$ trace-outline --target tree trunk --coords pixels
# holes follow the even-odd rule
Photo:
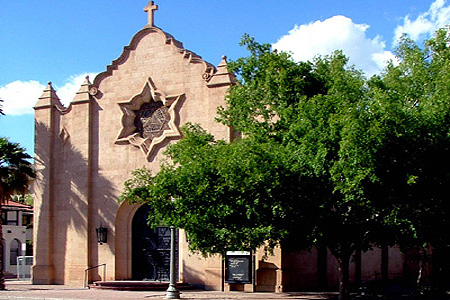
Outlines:
[[[351,258],[346,255],[341,255],[341,257],[337,258],[338,262],[339,270],[339,300],[348,300],[350,299],[349,278],[349,263],[350,259]]]
[[[350,286],[349,273],[349,263],[355,247],[348,243],[343,243],[339,245],[333,250],[333,247],[329,247],[331,254],[337,259],[339,270],[339,300],[350,300],[350,289],[349,284]]]
[[[425,268],[427,261],[427,249],[426,247],[422,247],[421,252],[420,262],[418,274],[416,282],[416,286],[419,291],[420,289],[422,284],[423,278],[425,275]]]
[[[3,256],[4,252],[3,251],[3,228],[2,223],[3,221],[1,217],[2,217],[2,210],[1,203],[5,203],[2,201],[0,201],[0,290],[5,290],[5,280],[3,266],[4,257]]]

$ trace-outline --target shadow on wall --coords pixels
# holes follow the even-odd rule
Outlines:
[[[80,261],[89,261],[89,265],[92,266],[104,263],[99,257],[99,247],[109,247],[109,251],[114,254],[115,233],[113,229],[115,216],[118,207],[116,190],[109,180],[99,175],[98,162],[98,150],[91,149],[90,162],[87,161],[87,155],[81,152],[76,145],[72,145],[69,133],[63,130],[61,124],[54,124],[54,134],[53,143],[53,153],[49,153],[48,140],[36,139],[35,150],[35,162],[39,180],[42,188],[39,192],[51,198],[51,212],[45,209],[45,203],[39,203],[42,213],[35,216],[37,237],[35,241],[36,255],[39,255],[40,248],[48,247],[51,252],[48,264],[53,265],[53,284],[65,284],[69,279],[79,280],[84,274],[84,268],[80,273]],[[108,229],[108,243],[101,245],[97,244],[96,229],[100,224]],[[49,128],[43,123],[35,122],[35,133],[49,132]],[[103,276],[102,270],[94,270],[91,274],[92,278],[97,279]],[[49,178],[43,178],[43,174],[51,174]],[[94,187],[96,200],[92,201]],[[46,242],[47,236],[50,241],[47,245],[41,244]],[[88,145],[79,145],[83,148]],[[91,255],[88,256],[88,248]]]
[[[276,292],[277,282],[277,270],[279,269],[277,265],[273,263],[269,262],[259,261],[259,267],[256,271],[257,273],[256,277],[257,279],[257,283],[256,283],[258,291],[263,291]]]
[[[205,275],[203,271],[200,271],[204,263],[204,261],[202,260],[198,260],[198,269],[193,269],[190,265],[186,264],[185,260],[182,260],[183,267],[183,275],[182,273],[183,282],[187,282],[195,287],[200,289],[204,289],[205,281]]]

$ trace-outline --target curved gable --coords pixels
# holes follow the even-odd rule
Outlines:
[[[119,69],[120,66],[126,63],[130,57],[130,55],[136,51],[141,41],[149,35],[157,36],[158,37],[152,40],[159,44],[158,46],[164,45],[167,50],[172,52],[178,54],[179,58],[185,62],[182,63],[195,64],[201,64],[203,68],[203,72],[201,76],[204,81],[208,82],[216,71],[216,68],[211,64],[205,61],[198,55],[193,52],[183,48],[182,43],[178,41],[171,35],[163,31],[157,27],[146,26],[146,27],[134,35],[129,45],[124,47],[122,54],[116,60],[112,61],[112,64],[107,66],[107,70],[97,75],[93,83],[93,87],[99,87],[102,81],[106,78],[112,75],[114,71]],[[144,51],[148,49],[139,49]]]

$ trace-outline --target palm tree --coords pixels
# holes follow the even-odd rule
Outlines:
[[[3,204],[15,193],[24,193],[28,191],[28,188],[31,181],[35,176],[34,170],[32,164],[29,160],[31,156],[25,153],[25,149],[21,147],[18,143],[12,143],[6,138],[0,138],[0,216],[2,216],[2,211],[1,204]],[[5,290],[5,282],[3,270],[3,246],[1,242],[3,238],[2,225],[2,221],[0,217],[0,290]]]

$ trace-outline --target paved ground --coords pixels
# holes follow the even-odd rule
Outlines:
[[[165,292],[133,291],[124,291],[104,290],[77,288],[58,285],[32,285],[27,281],[7,280],[7,291],[0,291],[0,299],[10,299],[23,300],[40,299],[51,300],[62,299],[66,300],[83,299],[111,300],[118,299],[139,299],[156,300],[165,299]],[[333,295],[329,295],[317,293],[284,293],[280,294],[270,293],[254,293],[232,292],[189,291],[181,291],[181,299],[219,299],[223,300],[234,299],[243,299],[247,300],[258,299],[312,300],[327,299],[333,298]]]
[[[39,300],[57,300],[61,299],[68,300],[91,299],[102,300],[109,300],[122,299],[120,300],[135,299],[160,300],[165,299],[165,292],[139,291],[126,291],[104,290],[82,288],[57,285],[31,285],[29,281],[6,280],[7,290],[0,292],[0,299],[30,300],[34,299]],[[219,292],[205,291],[185,290],[181,292],[181,299],[201,299],[224,300],[242,299],[247,300],[275,299],[294,300],[335,300],[338,298],[336,293],[282,293],[278,294],[272,293],[255,293],[233,292]],[[380,295],[364,296],[353,294],[353,300],[450,300],[450,291],[448,294],[442,297],[413,296],[405,294],[393,294],[381,296]]]

